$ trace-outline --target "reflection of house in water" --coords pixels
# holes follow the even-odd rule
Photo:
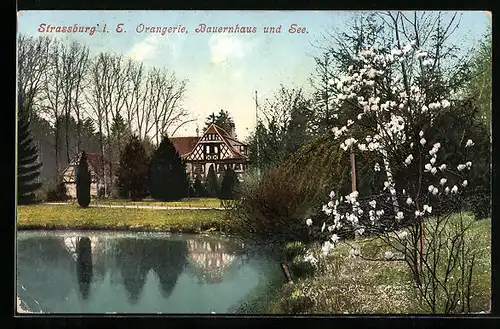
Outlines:
[[[192,273],[199,279],[200,283],[217,283],[221,282],[236,259],[235,252],[230,251],[228,247],[219,242],[207,240],[187,240],[189,255],[188,259]]]

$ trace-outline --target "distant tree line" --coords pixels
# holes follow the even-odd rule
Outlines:
[[[39,160],[42,164],[38,183],[43,184],[47,188],[55,189],[61,181],[60,173],[81,150],[98,154],[116,164],[128,138],[135,133],[147,150],[152,150],[154,145],[159,145],[162,136],[168,133],[172,134],[183,125],[191,121],[188,113],[183,107],[183,101],[187,86],[187,80],[181,79],[172,71],[161,68],[145,68],[143,64],[119,54],[101,53],[95,56],[90,56],[88,47],[76,41],[67,44],[55,38],[47,37],[34,37],[21,34],[18,38],[18,107],[23,109],[24,120],[31,128],[33,146],[37,149]],[[113,194],[113,186],[109,186],[108,194]]]

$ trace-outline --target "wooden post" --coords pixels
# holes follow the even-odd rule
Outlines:
[[[281,267],[283,271],[285,277],[287,281],[287,283],[293,283],[293,278],[292,280],[291,274],[288,267],[286,263],[282,262],[281,265]]]
[[[356,191],[357,190],[356,179],[356,173],[355,158],[355,154],[351,146],[351,152],[350,156],[351,164],[351,174],[352,188],[352,192]]]
[[[424,257],[423,252],[424,254],[424,226],[423,219],[421,219],[420,222],[420,273],[422,273],[422,272]]]

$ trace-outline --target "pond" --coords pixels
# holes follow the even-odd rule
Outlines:
[[[259,257],[251,256],[246,252],[248,246],[232,237],[219,235],[170,234],[166,233],[38,231],[18,231],[17,236],[17,295],[20,299],[22,307],[32,312],[59,313],[231,313],[264,282],[274,280],[281,275],[279,263],[261,253]]]

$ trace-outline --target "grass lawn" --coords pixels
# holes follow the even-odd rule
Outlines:
[[[17,207],[17,229],[113,229],[158,230],[175,232],[181,230],[187,233],[193,233],[201,231],[223,229],[224,225],[225,212],[220,210],[164,210],[117,208],[81,208],[76,205],[29,205]]]
[[[356,314],[364,313],[377,314],[395,313],[402,314],[429,313],[427,309],[419,305],[417,296],[412,288],[412,281],[410,272],[405,262],[397,261],[379,261],[367,260],[357,257],[353,259],[349,257],[349,245],[340,242],[330,253],[326,260],[326,269],[301,278],[295,278],[295,283],[284,285],[280,292],[275,295],[265,312],[270,313],[343,314],[343,313]],[[471,312],[489,311],[490,307],[491,293],[491,220],[475,221],[468,232],[469,242],[479,253],[473,273],[473,278],[471,302]],[[367,258],[383,258],[383,253],[391,248],[378,238],[363,238],[348,242],[359,250]],[[468,220],[473,220],[471,215]]]
[[[205,207],[216,208],[220,207],[220,200],[216,198],[186,198],[179,201],[164,202],[151,199],[145,199],[141,201],[133,201],[121,199],[104,200],[92,200],[91,204],[98,205],[96,204],[105,205],[137,205],[150,206],[152,205],[157,206],[180,207]],[[77,204],[76,199],[70,202],[73,204]]]

